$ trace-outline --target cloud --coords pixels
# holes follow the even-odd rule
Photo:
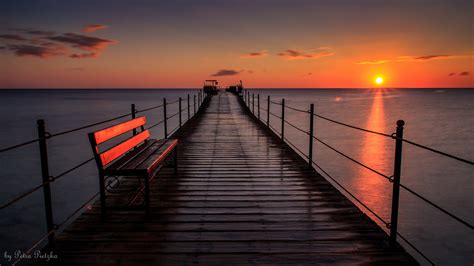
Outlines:
[[[64,54],[65,50],[63,47],[59,46],[45,46],[25,45],[7,45],[7,49],[14,52],[17,56],[34,56],[42,58],[47,58]]]
[[[7,41],[1,50],[5,50],[13,52],[16,56],[33,56],[41,58],[47,58],[55,56],[64,55],[74,59],[95,58],[99,56],[103,50],[107,48],[110,44],[116,43],[116,41],[84,35],[71,33],[56,34],[52,31],[47,31],[28,28],[15,28],[8,31],[21,32],[23,36],[16,34],[0,34],[0,39],[3,39]],[[88,52],[85,53],[77,53],[73,51],[67,51],[72,48]],[[99,25],[91,25],[95,27]],[[28,34],[25,38],[24,34]]]
[[[466,76],[470,75],[470,72],[466,71],[459,73],[459,76]]]
[[[92,52],[92,53],[73,54],[69,55],[70,58],[80,59],[87,58],[94,58],[99,56],[100,55],[96,52]]]
[[[385,59],[381,59],[379,60],[375,60],[361,61],[356,64],[367,65],[371,65],[382,64],[386,63],[391,62],[391,60]]]
[[[453,76],[457,74],[454,72],[450,73],[449,72],[448,76]]]
[[[82,32],[86,32],[88,33],[95,32],[99,30],[107,29],[109,27],[106,25],[96,24],[93,24],[85,26],[82,30]]]
[[[239,74],[241,71],[232,70],[228,69],[222,69],[211,75],[212,76],[216,77],[219,76],[230,76]]]
[[[455,57],[458,57],[454,55],[448,55],[444,54],[442,55],[433,55],[415,56],[399,56],[396,61],[402,62],[411,61],[425,61],[441,59],[447,59]]]
[[[268,55],[268,51],[264,50],[260,51],[254,52],[252,52],[244,54],[239,57],[243,58],[257,58],[266,57]]]
[[[115,43],[114,41],[100,38],[83,35],[76,34],[72,33],[66,33],[61,35],[48,37],[47,39],[72,45],[72,47],[88,51],[99,51],[104,49],[110,44]]]
[[[277,54],[279,56],[289,60],[311,59],[315,59],[327,56],[331,56],[335,54],[334,53],[329,51],[326,51],[326,47],[322,48],[315,49],[317,50],[321,50],[313,53],[308,53],[296,50],[288,49],[284,51]]]
[[[27,41],[27,39],[19,35],[13,34],[2,34],[1,33],[0,38],[3,39],[18,41]]]

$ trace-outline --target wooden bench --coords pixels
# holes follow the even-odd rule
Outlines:
[[[173,154],[172,164],[175,174],[177,173],[177,146],[178,140],[174,139],[161,139],[163,140],[150,139],[150,131],[143,128],[146,123],[146,117],[142,116],[101,130],[94,132],[88,134],[99,172],[100,190],[100,201],[102,218],[106,212],[106,189],[105,178],[112,176],[134,176],[144,179],[144,196],[144,201],[147,215],[150,214],[150,182],[165,165],[165,160]],[[101,152],[98,146],[128,132],[133,132],[132,137],[128,138],[117,144]],[[141,132],[137,133],[137,128],[141,128]]]

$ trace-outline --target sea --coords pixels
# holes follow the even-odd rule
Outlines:
[[[308,131],[310,118],[308,112],[312,103],[316,114],[339,122],[390,135],[395,132],[398,119],[405,121],[403,138],[474,162],[474,89],[386,89],[250,89],[255,96],[255,111],[258,116],[258,98],[260,98],[260,119],[267,121],[266,109],[270,106],[270,123],[277,133],[281,130],[281,120],[274,115],[281,116],[281,100],[285,98],[285,118],[295,126]],[[165,97],[168,103],[182,98],[183,109],[187,107],[187,99],[189,94],[191,116],[193,112],[193,100],[199,89],[1,89],[0,94],[0,149],[37,138],[37,119],[44,119],[47,132],[53,134],[110,119],[130,112],[132,103],[138,111],[162,104]],[[402,154],[401,184],[472,225],[474,221],[474,166],[407,143],[403,143]],[[437,265],[474,265],[474,237],[473,230],[403,189],[400,193],[400,201],[398,229],[401,234]],[[357,198],[386,221],[390,221],[392,198],[392,183],[383,177],[364,168],[314,140],[313,160]],[[359,130],[314,117],[314,133],[317,138],[346,155],[388,176],[393,175],[394,167],[395,139]],[[4,256],[4,252],[26,251],[46,233],[43,194],[41,189],[0,211],[0,264],[9,263]],[[38,142],[0,153],[0,204],[4,203],[42,183],[39,159]],[[60,223],[98,191],[97,167],[91,162],[53,182],[52,193],[54,222]],[[48,152],[51,176],[56,176],[92,157],[92,153],[87,134],[118,122],[114,121],[48,139]],[[285,123],[285,138],[304,153],[308,154],[309,136]],[[144,113],[151,125],[163,119],[162,108],[155,108]],[[429,264],[403,241],[398,241],[423,265]],[[150,130],[153,137],[161,138],[165,135],[161,125]],[[168,121],[168,131],[172,131],[179,124],[176,116]],[[387,231],[386,226],[363,207],[358,206]],[[177,103],[168,107],[168,117],[178,111]],[[187,110],[182,115],[183,121],[187,119]],[[271,101],[268,106],[268,95]]]

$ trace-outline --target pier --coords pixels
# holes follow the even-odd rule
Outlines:
[[[180,265],[251,264],[279,265],[348,264],[417,265],[419,260],[435,265],[428,256],[398,230],[399,193],[402,189],[472,231],[474,225],[401,182],[402,144],[407,144],[473,166],[474,162],[403,138],[404,121],[398,120],[393,134],[374,131],[337,121],[314,112],[313,103],[308,109],[286,105],[284,100],[261,99],[259,94],[246,90],[241,95],[225,92],[205,97],[201,90],[194,95],[190,95],[144,109],[131,104],[129,113],[60,132],[48,132],[46,121],[37,120],[38,138],[0,149],[0,153],[35,144],[38,144],[41,167],[41,183],[0,204],[0,210],[12,207],[19,201],[26,201],[32,193],[43,191],[47,232],[28,249],[12,264],[33,263],[25,258],[38,251],[54,255],[53,263],[60,265],[92,265],[138,264]],[[50,167],[48,161],[48,143],[50,139],[76,132],[84,132],[85,139],[88,132],[124,122],[129,123],[122,128],[133,131],[133,139],[159,125],[166,139],[152,142],[156,144],[178,140],[177,157],[173,156],[173,168],[167,168],[168,161],[164,160],[158,174],[152,177],[145,187],[140,178],[132,176],[111,176],[100,187],[106,185],[106,214],[102,211],[98,191],[62,221],[54,218],[52,183],[94,161],[92,157],[60,173]],[[375,212],[313,159],[313,145],[316,141],[337,153],[343,158],[376,174],[392,184],[392,208],[389,222]],[[313,128],[315,117],[341,126],[391,139],[394,143],[394,175],[383,173],[351,157],[318,137]],[[293,127],[309,141],[306,152],[294,145],[285,135],[285,127]],[[284,118],[287,109],[303,113],[308,119],[308,132]],[[160,112],[163,119],[145,124],[145,115],[150,112]],[[142,145],[118,160],[127,159],[147,145]],[[130,120],[141,121],[141,130],[130,127]],[[176,126],[169,131],[170,119],[175,119]],[[276,120],[281,127],[275,129],[270,122]],[[405,251],[408,246],[418,260]],[[34,262],[45,263],[41,258]],[[121,135],[112,131],[111,136]],[[168,115],[169,110],[178,111]]]
[[[106,221],[101,221],[98,203],[84,213],[56,237],[55,248],[62,264],[160,264],[164,265],[191,264],[205,265],[226,263],[235,264],[351,264],[355,263],[366,264],[416,264],[415,260],[400,247],[390,247],[387,235],[349,200],[314,170],[308,168],[307,164],[277,138],[271,134],[251,117],[235,95],[228,93],[221,93],[210,98],[196,118],[171,137],[179,139],[179,167],[177,176],[170,170],[163,170],[151,184],[151,217],[146,217],[142,210],[120,210],[108,212]],[[110,203],[117,206],[124,199],[119,194],[111,196]]]

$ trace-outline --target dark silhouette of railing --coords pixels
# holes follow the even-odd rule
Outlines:
[[[260,94],[256,94],[246,89],[240,96],[248,111],[258,120],[278,136],[280,136],[282,141],[287,144],[298,154],[308,161],[308,167],[312,169],[314,165],[350,196],[385,225],[389,230],[390,245],[395,246],[397,242],[397,236],[403,240],[420,255],[434,266],[434,262],[398,231],[399,192],[401,188],[465,226],[472,230],[474,225],[438,205],[407,186],[400,182],[402,159],[402,144],[406,143],[414,146],[464,163],[473,166],[474,162],[409,140],[403,137],[404,121],[399,119],[396,123],[396,132],[392,134],[387,134],[370,130],[345,123],[320,115],[314,112],[314,104],[310,104],[309,111],[299,108],[286,105],[284,97],[280,102],[271,100],[269,94],[267,97],[267,108],[262,108],[260,102]],[[389,223],[359,199],[318,164],[313,159],[313,142],[316,141],[354,163],[386,179],[393,184],[391,214],[390,222]],[[392,176],[384,174],[377,170],[347,155],[314,135],[314,117],[331,122],[338,125],[372,134],[394,139],[395,143],[394,171]],[[299,132],[305,134],[309,137],[307,154],[285,137],[285,125],[289,125]],[[302,129],[289,121],[285,120],[285,109],[289,109],[298,112],[308,114],[309,126],[309,131]],[[270,124],[271,115],[280,120],[281,127],[280,132]],[[271,104],[280,106],[280,116],[272,111]],[[262,120],[260,114],[260,110],[267,112],[266,121]],[[257,105],[257,112],[255,112],[255,105]]]
[[[55,233],[59,230],[73,217],[83,209],[99,195],[99,191],[95,194],[84,203],[59,224],[54,224],[52,201],[50,184],[94,160],[93,157],[86,160],[55,176],[51,175],[49,167],[47,145],[48,140],[53,138],[107,123],[129,117],[135,118],[137,114],[147,112],[161,108],[163,115],[163,119],[145,129],[150,129],[163,124],[164,133],[164,137],[167,138],[176,132],[198,113],[205,101],[206,97],[200,89],[195,96],[194,94],[192,107],[190,101],[190,95],[187,93],[187,103],[185,108],[182,108],[183,99],[180,97],[173,101],[167,102],[165,97],[162,104],[142,109],[137,110],[135,104],[131,104],[131,112],[112,118],[71,129],[55,133],[50,133],[46,131],[45,121],[41,119],[37,120],[38,138],[8,147],[0,149],[0,153],[6,152],[12,150],[38,142],[40,155],[42,183],[20,194],[0,205],[0,211],[16,203],[42,188],[44,200],[45,208],[47,232],[30,247],[25,253],[25,256],[29,254],[44,241],[48,239],[47,247],[51,249],[55,246]],[[169,132],[167,127],[169,120],[178,116],[178,125]],[[178,111],[167,117],[167,107],[174,104],[178,104]],[[183,112],[187,111],[187,119],[183,122]],[[12,264],[16,264],[23,258],[20,258]]]

